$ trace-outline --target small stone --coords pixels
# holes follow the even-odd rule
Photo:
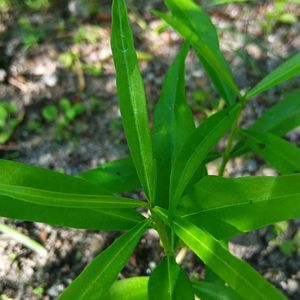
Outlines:
[[[277,175],[276,171],[270,168],[264,168],[262,171],[262,175],[267,176],[275,176]]]
[[[46,75],[42,77],[42,81],[45,85],[49,87],[53,87],[56,86],[58,79],[56,75],[54,74],[50,74],[52,75]]]
[[[7,75],[6,71],[4,69],[0,69],[0,82],[3,82],[5,79]]]
[[[255,172],[257,169],[257,162],[254,160],[248,160],[247,163],[247,167],[246,165],[247,171],[251,172]]]
[[[55,298],[64,290],[64,286],[61,284],[56,284],[58,285],[54,285],[49,289],[48,290],[48,295],[52,297],[56,297]]]
[[[262,58],[263,54],[262,49],[255,44],[250,44],[248,45],[247,45],[246,49],[249,55],[253,57],[254,59],[258,60]]]
[[[299,283],[294,279],[289,279],[288,278],[287,283],[286,289],[289,295],[291,295],[298,291],[299,287]]]

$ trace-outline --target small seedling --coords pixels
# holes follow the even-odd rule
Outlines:
[[[69,136],[65,129],[69,127],[73,123],[77,117],[81,115],[85,112],[85,106],[81,103],[77,103],[73,104],[66,98],[62,98],[59,102],[59,106],[57,107],[54,105],[48,105],[43,108],[42,113],[43,116],[46,121],[51,123],[55,123],[55,128],[56,138],[59,140]]]
[[[23,119],[23,113],[19,111],[16,104],[1,100],[0,101],[0,144],[4,144],[9,141],[9,140],[13,134],[15,129],[20,123]]]
[[[43,27],[39,26],[34,26],[31,22],[27,17],[20,17],[18,21],[21,31],[21,36],[22,42],[24,49],[28,49],[38,45],[38,44],[44,40],[46,36],[46,32]]]

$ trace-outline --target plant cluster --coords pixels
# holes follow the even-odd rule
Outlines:
[[[17,126],[23,119],[23,114],[20,110],[19,112],[17,105],[3,100],[0,100],[0,144],[4,144],[5,143],[10,139],[14,132],[14,130]]]
[[[287,80],[300,74],[300,53],[293,56],[245,93],[240,92],[232,76],[230,68],[220,50],[216,31],[208,15],[200,7],[190,0],[165,0],[169,13],[153,12],[175,29],[186,41],[167,72],[159,99],[155,107],[152,130],[149,129],[147,106],[142,78],[139,70],[132,32],[129,25],[125,0],[114,0],[112,6],[112,30],[111,43],[116,72],[118,95],[123,124],[130,152],[130,157],[112,162],[74,177],[6,160],[0,160],[0,216],[85,229],[126,231],[91,262],[60,296],[59,300],[126,299],[176,299],[193,300],[196,296],[202,299],[287,299],[280,292],[248,264],[232,255],[225,246],[229,238],[270,224],[300,216],[300,187],[299,182],[300,150],[281,137],[300,124],[300,90],[295,90],[266,112],[249,128],[240,128],[239,121],[242,109],[251,98]],[[196,128],[192,112],[185,99],[185,60],[191,44],[214,86],[228,105],[205,120]],[[139,277],[116,281],[119,272],[123,269],[143,234],[150,228],[154,228],[159,234],[164,253],[164,257],[149,277]],[[248,153],[254,151],[282,174],[278,177],[259,177],[223,178],[227,163],[231,158]],[[205,280],[192,282],[176,260],[176,253],[183,245],[193,251],[206,265]],[[205,163],[219,158],[221,162],[219,176],[208,176]],[[144,191],[147,201],[121,197],[120,193],[133,191],[140,188]],[[226,149],[222,152],[215,151],[217,144],[229,132]]]

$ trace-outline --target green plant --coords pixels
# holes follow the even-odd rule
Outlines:
[[[146,99],[124,0],[114,0],[111,44],[115,66],[120,109],[131,157],[109,163],[97,169],[80,174],[78,178],[5,160],[0,160],[0,212],[1,216],[85,229],[126,231],[90,263],[86,268],[62,294],[58,299],[110,299],[140,300],[153,299],[194,299],[195,295],[203,299],[286,299],[277,289],[246,263],[230,254],[226,247],[226,241],[233,236],[284,220],[300,216],[300,190],[298,169],[300,149],[279,137],[300,124],[300,90],[296,90],[268,111],[247,130],[238,127],[240,114],[246,102],[257,95],[300,74],[300,53],[293,56],[246,93],[241,94],[234,81],[228,65],[220,51],[216,31],[207,14],[190,0],[164,0],[171,12],[167,14],[155,12],[182,35],[190,43],[185,43],[167,73],[158,103],[155,108],[152,132],[149,131]],[[228,106],[212,115],[195,128],[192,112],[185,101],[185,59],[191,43],[208,75]],[[119,272],[123,269],[142,235],[148,228],[155,228],[159,234],[165,256],[149,277],[140,277],[116,281]],[[233,157],[247,153],[251,149],[283,174],[278,177],[257,177],[223,178],[227,162]],[[206,278],[202,281],[191,281],[176,261],[175,254],[183,245],[193,251],[206,265]],[[207,176],[206,163],[221,157],[219,176]],[[132,191],[140,188],[144,190],[147,201],[116,196],[120,193]],[[225,150],[221,152],[213,151],[220,140],[230,131]]]
[[[273,28],[275,23],[277,23],[292,24],[297,22],[297,15],[292,11],[288,11],[287,9],[287,5],[290,4],[300,5],[300,1],[298,0],[275,0],[273,6],[273,10],[269,12],[266,13],[265,19],[261,24],[262,26],[265,30],[267,34],[271,32]]]
[[[21,31],[21,38],[24,49],[28,49],[38,45],[38,44],[44,40],[46,36],[46,32],[44,28],[41,26],[34,26],[31,22],[27,17],[20,17],[18,21]]]
[[[49,7],[49,0],[25,0],[25,3],[27,7],[34,10],[38,10],[45,9]]]
[[[7,102],[8,101],[0,100],[0,144],[2,144],[6,143],[10,139],[13,134],[15,129],[23,119],[23,113],[19,111],[16,104]]]
[[[85,108],[82,103],[78,103],[72,104],[68,98],[62,98],[59,102],[59,109],[54,105],[48,105],[44,107],[42,111],[42,115],[47,122],[54,122],[55,126],[56,138],[61,139],[66,136],[66,132],[64,130],[72,124],[76,118],[85,112]]]
[[[9,237],[14,239],[18,242],[29,248],[34,251],[38,254],[42,256],[43,256],[47,255],[47,251],[44,247],[34,240],[25,235],[18,231],[14,229],[9,226],[5,225],[4,223],[0,222],[0,232],[1,232],[9,236]]]

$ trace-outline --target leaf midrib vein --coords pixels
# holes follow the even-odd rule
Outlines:
[[[146,157],[144,148],[142,146],[143,143],[140,139],[141,134],[141,130],[138,122],[136,116],[136,111],[132,105],[131,108],[134,116],[133,119],[137,132],[137,137],[138,147],[141,153],[141,156],[144,179],[145,179],[149,196],[151,195],[150,183],[146,169],[147,164],[145,160],[145,156]],[[136,99],[135,94],[132,89],[132,87],[130,83],[129,74],[128,64],[126,54],[122,51],[121,50],[121,54],[123,57],[128,84],[128,90],[133,103],[134,103],[136,108],[136,102],[137,103]],[[120,19],[119,17],[119,22],[120,26],[119,28],[121,36],[125,36],[124,34],[121,17]],[[121,37],[122,49],[125,50],[126,48],[123,39]],[[121,16],[121,11],[119,3],[118,6],[118,16]],[[131,105],[131,101],[129,101],[130,103]]]
[[[236,276],[238,278],[242,281],[252,289],[257,291],[257,294],[262,296],[262,299],[267,299],[265,300],[269,299],[265,297],[264,296],[259,290],[243,277],[240,277],[238,272],[233,268],[232,268],[230,264],[229,264],[224,260],[217,255],[208,247],[198,239],[189,231],[184,228],[186,227],[182,227],[178,222],[174,221],[174,224],[178,226],[180,228],[193,239],[196,243],[200,243],[202,247],[206,249],[210,254],[223,264],[227,266]]]
[[[145,222],[137,232],[129,238],[127,242],[121,247],[119,249],[112,257],[112,258],[109,263],[105,265],[105,266],[98,275],[96,275],[89,286],[85,291],[80,297],[79,300],[84,299],[83,297],[88,294],[91,289],[93,289],[93,285],[97,282],[102,275],[102,274],[106,272],[106,271],[111,265],[123,250],[138,236],[139,236],[146,226],[147,224],[147,222]]]
[[[254,199],[248,199],[247,201],[235,203],[230,203],[226,205],[222,205],[211,208],[200,210],[194,213],[184,215],[181,217],[188,217],[203,213],[207,212],[220,210],[224,208],[239,206],[249,205],[253,205],[258,203],[272,201],[276,200],[283,199],[295,196],[300,196],[300,192],[298,193],[288,194],[280,196],[267,198],[262,199],[258,200]],[[252,204],[249,203],[252,201]]]

